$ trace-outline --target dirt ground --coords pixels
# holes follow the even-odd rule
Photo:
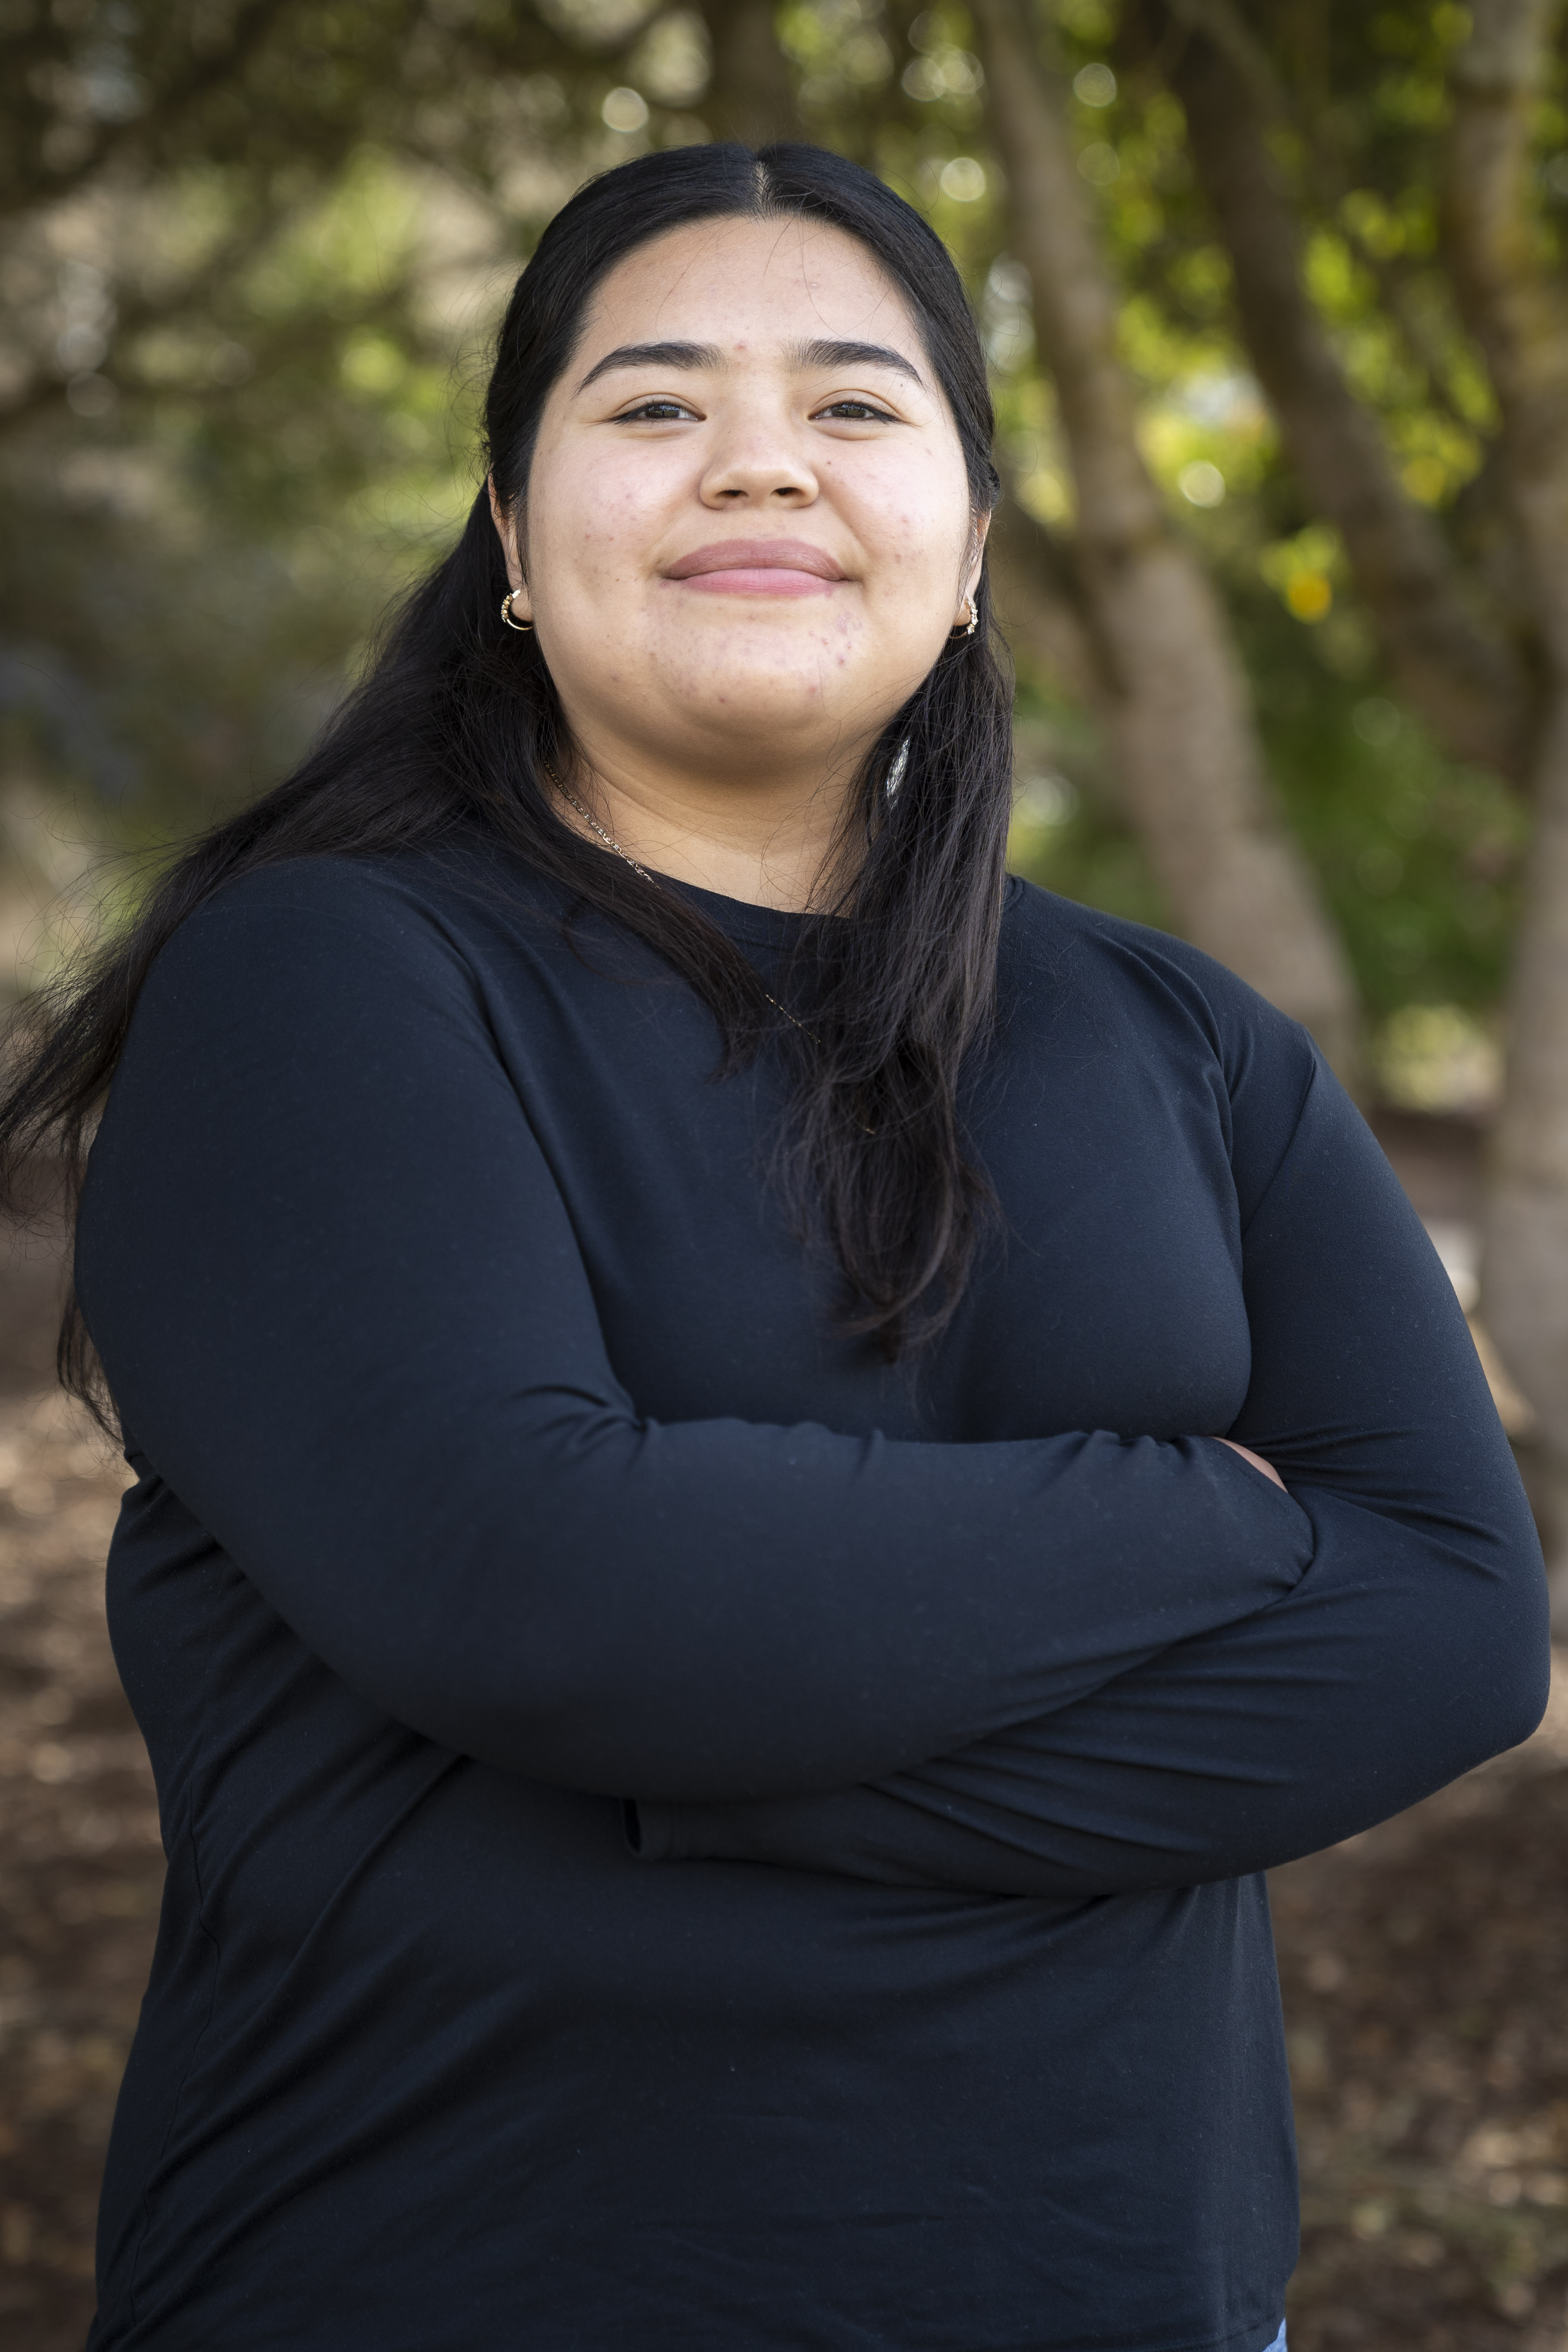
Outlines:
[[[1533,1741],[1392,1823],[1275,1875],[1274,1902],[1303,2161],[1303,2257],[1289,2305],[1291,2352],[1568,2352],[1568,1654],[1551,1717]],[[116,2091],[153,1948],[163,1864],[147,1761],[115,1675],[102,1622],[101,1570],[122,1468],[47,1388],[54,1268],[45,1251],[0,1267],[0,2340],[9,2352],[79,2352],[92,2305],[91,2247],[97,2181]],[[1419,1134],[1384,1137],[1424,1214],[1465,1214],[1471,1178],[1468,1145]]]

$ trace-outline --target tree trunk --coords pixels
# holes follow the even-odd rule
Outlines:
[[[773,0],[707,0],[703,13],[710,37],[713,70],[706,110],[721,136],[754,147],[804,136],[788,68],[776,37]]]
[[[1509,1082],[1493,1147],[1484,1243],[1482,1313],[1507,1364],[1540,1416],[1555,1490],[1554,1585],[1559,1615],[1568,1620],[1568,301],[1542,260],[1533,213],[1531,142],[1534,111],[1550,62],[1557,0],[1472,0],[1472,35],[1455,58],[1446,227],[1455,281],[1467,321],[1487,362],[1502,423],[1500,454],[1530,572],[1530,587],[1547,667],[1548,710],[1532,764],[1535,823],[1512,980]]]
[[[1467,605],[1450,550],[1436,520],[1405,493],[1375,418],[1353,394],[1303,281],[1300,232],[1267,142],[1268,103],[1256,78],[1204,31],[1178,37],[1169,79],[1186,113],[1189,147],[1198,179],[1233,266],[1237,315],[1252,363],[1268,398],[1292,466],[1314,510],[1338,529],[1361,600],[1397,688],[1451,754],[1520,778],[1528,756],[1531,713],[1524,678],[1511,650],[1485,633]],[[1165,38],[1188,16],[1191,0],[1158,0]]]
[[[986,563],[998,619],[1011,647],[1022,651],[1078,702],[1095,709],[1102,699],[1102,672],[1083,612],[1081,594],[1071,573],[1070,557],[1049,532],[1015,501],[1005,500],[994,517],[987,541]]]
[[[1310,1028],[1337,1068],[1353,1076],[1356,1062],[1356,1003],[1345,958],[1303,860],[1286,834],[1267,786],[1247,683],[1216,596],[1194,554],[1175,531],[1136,446],[1134,395],[1115,348],[1118,295],[1096,243],[1068,133],[1065,95],[1041,57],[1017,0],[973,0],[972,14],[985,68],[993,137],[1009,176],[1014,249],[1032,277],[1037,339],[1054,379],[1077,488],[1076,564],[1100,678],[1100,707],[1132,819],[1184,931]]]

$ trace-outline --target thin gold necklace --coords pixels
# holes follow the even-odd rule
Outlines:
[[[547,775],[562,795],[603,843],[644,879],[658,887],[653,875],[630,855],[563,782],[546,771]],[[765,989],[762,992],[769,1003],[815,1044],[818,1042],[811,1029]]]
[[[631,856],[605,828],[602,826],[577,797],[559,780],[546,771],[549,779],[562,795],[603,843],[643,878],[652,883],[655,877]]]

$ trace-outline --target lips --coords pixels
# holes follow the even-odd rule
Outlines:
[[[721,541],[691,551],[666,567],[665,576],[700,592],[737,594],[799,596],[826,594],[847,577],[841,566],[823,549],[798,540]]]

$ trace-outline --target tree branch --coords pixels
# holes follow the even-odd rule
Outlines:
[[[973,13],[982,41],[992,127],[1008,172],[1012,208],[1027,246],[1037,339],[1052,376],[1079,484],[1079,540],[1085,567],[1116,562],[1122,551],[1165,533],[1164,509],[1136,446],[1134,395],[1116,350],[1120,302],[1100,254],[1067,131],[1065,92],[1035,53],[1026,25],[1013,0],[980,0]]]
[[[78,162],[61,172],[49,169],[30,175],[20,141],[15,145],[9,184],[0,178],[0,212],[22,211],[39,204],[56,202],[81,188],[127,147],[146,145],[150,132],[158,142],[164,143],[211,93],[237,79],[288,12],[295,0],[245,0],[233,23],[230,39],[221,50],[205,58],[182,55],[178,68],[162,85],[154,87],[148,108],[123,124],[99,125],[94,142]]]
[[[1447,244],[1462,313],[1486,361],[1501,417],[1500,453],[1520,531],[1539,640],[1547,658],[1548,707],[1531,775],[1536,824],[1525,879],[1511,983],[1509,1081],[1493,1143],[1483,1263],[1483,1312],[1510,1368],[1537,1410],[1563,1493],[1568,1494],[1568,301],[1546,266],[1535,217],[1529,150],[1559,10],[1554,0],[1471,0],[1472,32],[1451,63],[1453,108],[1444,211]]]
[[[1354,1066],[1355,1007],[1342,951],[1267,789],[1247,685],[1217,599],[1189,547],[1177,534],[1138,448],[1135,392],[1117,355],[1119,295],[1100,247],[1071,143],[1061,78],[1044,63],[1018,0],[971,0],[972,17],[984,64],[992,136],[1008,177],[1012,249],[1030,273],[1037,344],[1052,374],[1077,490],[1075,566],[1101,715],[1133,820],[1184,931],[1310,1025],[1347,1072]]]
[[[1300,230],[1267,142],[1261,74],[1242,67],[1205,32],[1185,42],[1170,78],[1186,112],[1189,149],[1200,184],[1232,262],[1237,315],[1249,354],[1277,418],[1290,461],[1314,509],[1340,531],[1359,593],[1398,688],[1453,754],[1519,776],[1526,761],[1530,710],[1524,678],[1510,649],[1484,633],[1466,604],[1454,558],[1436,520],[1403,489],[1375,417],[1353,394],[1304,282]],[[1209,0],[1165,0],[1170,14],[1188,18],[1214,6]]]
[[[1445,226],[1461,311],[1485,358],[1504,423],[1504,454],[1521,531],[1530,552],[1543,635],[1558,680],[1568,692],[1568,299],[1544,265],[1534,214],[1530,153],[1533,112],[1544,80],[1557,8],[1554,0],[1478,0],[1470,39],[1456,54],[1451,71],[1454,108],[1446,188]]]
[[[1281,116],[1290,111],[1289,97],[1266,48],[1229,0],[1167,0],[1169,17],[1187,31],[1199,37],[1226,59],[1248,89],[1254,104],[1268,116]]]
[[[1411,291],[1417,274],[1404,256],[1388,256],[1372,250],[1363,235],[1340,215],[1337,225],[1352,247],[1357,260],[1375,282],[1383,306],[1405,342],[1407,354],[1424,373],[1432,402],[1464,435],[1474,436],[1477,423],[1455,396],[1441,348],[1411,305]]]
[[[303,207],[281,214],[258,205],[205,260],[199,271],[172,286],[158,299],[121,299],[115,334],[118,345],[170,320],[205,316],[221,333],[226,328],[210,308],[214,296],[233,295],[235,277],[279,237]],[[396,317],[408,294],[407,281],[381,284],[374,295],[354,309],[335,306],[329,320],[315,312],[298,324],[268,333],[261,361],[276,365],[290,358],[317,356],[325,339],[340,337],[348,328],[384,323]],[[37,416],[66,402],[66,382],[40,370],[16,397],[0,407],[0,445]],[[110,363],[101,372],[126,399],[145,396],[145,388]],[[184,385],[180,397],[215,400],[232,396],[227,387]]]

